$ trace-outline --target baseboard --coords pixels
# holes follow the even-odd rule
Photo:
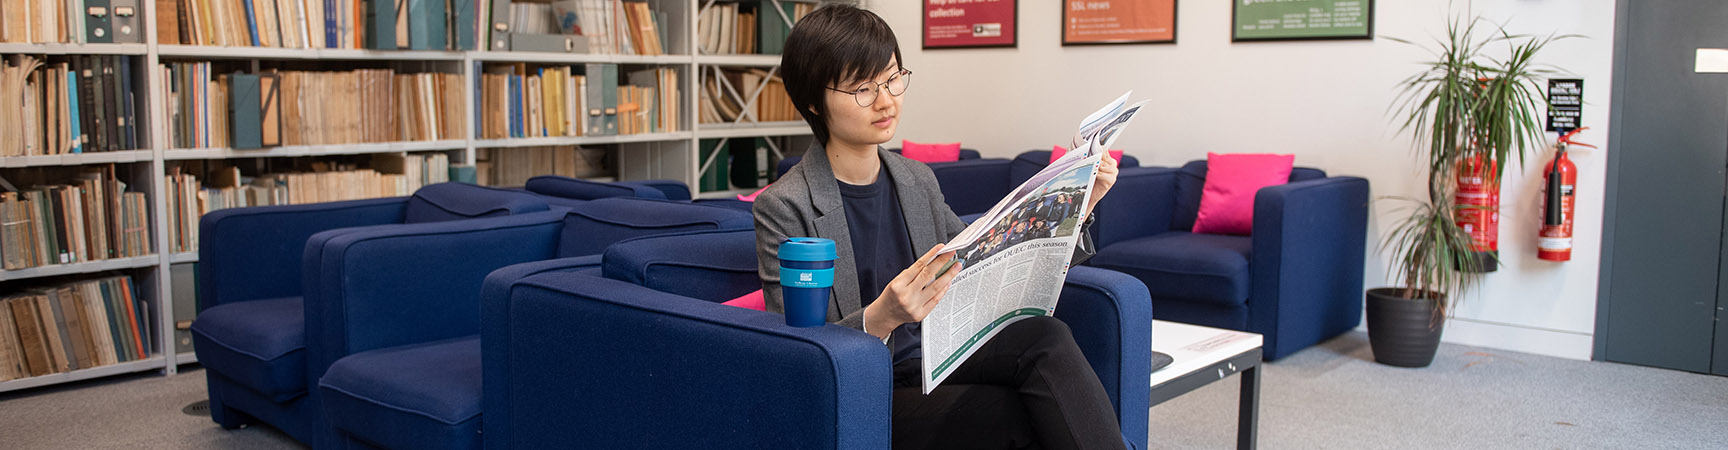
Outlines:
[[[1529,327],[1454,317],[1447,319],[1446,329],[1442,336],[1442,342],[1448,343],[1490,348],[1578,360],[1590,360],[1593,353],[1593,338],[1592,334]],[[1366,332],[1365,323],[1356,330]]]
[[[1590,360],[1594,349],[1593,335],[1587,333],[1527,327],[1516,325],[1454,317],[1449,319],[1447,328],[1442,337],[1443,342],[1485,347],[1580,360]]]

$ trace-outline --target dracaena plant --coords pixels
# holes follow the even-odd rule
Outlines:
[[[1450,20],[1444,38],[1435,38],[1432,60],[1423,63],[1424,69],[1400,82],[1393,106],[1401,130],[1414,133],[1416,154],[1426,164],[1427,198],[1399,198],[1408,203],[1380,246],[1393,254],[1391,275],[1401,284],[1403,298],[1432,298],[1437,300],[1437,314],[1443,314],[1454,300],[1480,280],[1481,267],[1476,259],[1467,257],[1472,251],[1470,236],[1454,219],[1460,210],[1479,207],[1458,205],[1454,201],[1456,171],[1461,161],[1496,161],[1489,186],[1496,186],[1508,162],[1519,162],[1546,145],[1540,110],[1546,103],[1539,83],[1560,71],[1551,66],[1535,63],[1538,53],[1553,41],[1574,36],[1535,36],[1511,34],[1502,26],[1486,25],[1481,18]],[[1389,37],[1393,41],[1419,46],[1411,41]],[[1492,57],[1489,53],[1504,48],[1504,55]]]

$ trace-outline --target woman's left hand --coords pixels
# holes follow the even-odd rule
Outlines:
[[[1118,162],[1107,154],[1101,160],[1085,210],[1082,216],[1082,220],[1089,216],[1097,204],[1108,192],[1115,182],[1119,171]]]

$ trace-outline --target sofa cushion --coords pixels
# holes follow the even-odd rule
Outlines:
[[[1209,302],[1227,306],[1245,304],[1251,289],[1250,270],[1252,238],[1243,236],[1208,235],[1174,231],[1112,244],[1099,250],[1086,264],[1120,271],[1134,276],[1145,283],[1154,299],[1171,299],[1196,302]]]
[[[481,447],[480,427],[481,399],[481,350],[479,336],[466,337],[355,353],[336,361],[320,380],[324,414],[332,427],[354,438],[382,448],[449,449],[477,449]]]
[[[440,183],[423,187],[415,192],[406,205],[404,213],[404,223],[425,223],[509,215],[549,210],[547,203],[535,195],[513,190],[493,188],[461,183]]]
[[[959,161],[960,143],[930,144],[918,143],[903,139],[901,154],[907,158],[926,163],[952,162]]]
[[[215,372],[276,402],[285,402],[305,393],[307,387],[304,315],[302,297],[283,298],[237,302],[214,306],[200,313],[191,328],[200,363],[208,370]]]
[[[1193,231],[1197,233],[1241,235],[1250,235],[1252,231],[1255,198],[1259,190],[1268,186],[1281,185],[1287,182],[1293,167],[1294,155],[1260,154],[1223,154],[1209,153],[1208,158],[1209,173],[1204,183],[1201,201]]]
[[[1189,161],[1177,171],[1175,207],[1170,230],[1191,230],[1195,221],[1200,206],[1201,196],[1208,170],[1207,162],[1203,160]],[[1310,168],[1297,167],[1290,170],[1289,183],[1325,178],[1327,174],[1321,170]],[[1124,167],[1128,167],[1125,162]]]

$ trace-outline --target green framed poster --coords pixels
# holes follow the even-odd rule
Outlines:
[[[1371,39],[1373,31],[1373,0],[1232,0],[1233,8],[1232,41],[1336,39]]]

